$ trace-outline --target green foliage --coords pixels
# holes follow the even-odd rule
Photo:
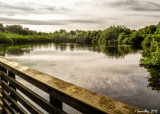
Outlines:
[[[126,44],[130,44],[134,46],[140,46],[145,37],[145,35],[140,33],[140,32],[135,31],[133,32],[132,33],[127,35],[128,34],[123,33],[119,35],[118,42],[121,43]]]
[[[160,34],[160,22],[159,22],[156,28],[156,30],[155,34]]]
[[[142,47],[146,46],[144,47],[149,47],[151,44],[151,40],[154,38],[152,36],[154,35],[149,34],[149,36],[148,34],[142,42],[141,45]]]
[[[98,43],[100,36],[102,32],[103,31],[98,30],[100,31],[97,31],[97,32],[93,38],[92,41],[93,46],[94,45],[98,45]]]
[[[124,32],[120,33],[120,35],[118,36],[118,40],[117,40],[120,45],[124,39],[127,38],[127,34]],[[124,42],[126,43],[125,40]]]
[[[4,27],[3,26],[3,24],[0,24],[0,27],[1,32],[7,31],[5,32],[10,39],[11,39],[16,43],[35,42],[46,41],[50,41],[51,38],[53,42],[58,43],[68,43],[68,42],[72,43],[89,44],[97,45],[106,44],[112,42],[117,42],[117,40],[119,36],[120,33],[125,32],[125,34],[129,34],[131,33],[130,29],[127,28],[123,26],[112,26],[103,31],[100,30],[96,31],[97,30],[92,31],[74,30],[76,31],[70,30],[72,31],[68,32],[65,30],[61,29],[58,31],[53,32],[55,33],[47,33],[32,31],[27,28],[24,28],[20,25],[8,25]],[[3,28],[4,29],[2,31],[1,28]]]
[[[4,27],[2,23],[0,23],[0,32],[4,32],[5,31]]]
[[[13,40],[7,37],[7,35],[3,33],[0,33],[0,43],[2,43],[13,44]]]
[[[4,27],[3,24],[0,24],[0,43],[6,43],[10,44],[14,43],[19,44],[23,43],[44,42],[52,42],[52,41],[56,43],[69,43],[88,44],[97,45],[102,46],[100,45],[106,46],[112,43],[126,44],[130,44],[137,47],[142,46],[144,50],[149,48],[151,50],[147,51],[144,51],[145,55],[145,58],[141,59],[141,64],[144,64],[150,66],[160,66],[160,23],[157,25],[150,25],[138,30],[138,31],[129,29],[124,26],[112,26],[102,31],[100,30],[89,31],[79,30],[72,30],[68,32],[65,30],[61,29],[58,31],[53,32],[55,33],[48,33],[32,31],[27,28],[24,28],[20,25],[8,25]],[[116,50],[120,50],[121,53],[122,49],[120,48],[116,48]]]
[[[125,37],[122,41],[122,44],[129,44],[129,40],[130,38],[129,37]]]
[[[24,43],[39,42],[51,42],[52,40],[50,37],[41,35],[25,35],[13,34],[9,33],[11,34],[6,34],[8,38],[12,40],[14,43],[19,44],[17,43],[21,44]]]
[[[50,35],[53,39],[53,42],[58,43],[68,43],[68,42],[73,43],[77,43],[84,44],[82,43],[87,44],[91,44],[92,39],[94,36],[91,31],[85,31],[79,30],[73,31],[73,30],[69,32],[66,31],[61,29],[60,31],[55,31],[54,33]]]
[[[30,35],[36,34],[36,31],[32,31],[27,28],[24,28],[20,25],[8,25],[3,28],[8,32],[16,34]]]
[[[133,45],[136,46],[140,46],[140,45],[144,39],[146,37],[144,35],[139,32],[134,32],[130,35],[129,40],[128,42]]]
[[[98,42],[100,44],[106,45],[108,43],[113,42],[117,42],[117,40],[120,44],[121,43],[123,38],[121,37],[124,37],[124,34],[127,34],[125,35],[130,34],[131,30],[130,32],[130,29],[129,29],[124,26],[112,26],[108,28],[101,33],[100,38]],[[123,32],[125,33],[121,34],[122,32]],[[120,34],[122,35],[119,37]]]
[[[159,38],[158,40],[156,40],[153,38],[151,42],[151,44],[150,48],[149,55],[143,59],[140,60],[140,63],[147,66],[160,66],[160,44],[159,40],[160,42]]]
[[[144,27],[146,28],[139,29],[139,32],[142,34],[154,34],[156,30],[156,25],[151,25],[149,26]]]
[[[112,43],[126,44],[130,44],[137,47],[142,46],[144,50],[145,56],[146,57],[140,60],[141,64],[143,64],[149,66],[160,66],[160,24],[147,26],[143,28],[138,30],[138,31],[129,29],[124,26],[112,26],[102,31],[100,30],[89,31],[79,30],[72,30],[68,32],[65,30],[61,29],[58,31],[53,32],[55,33],[48,33],[32,31],[27,28],[24,28],[20,25],[8,25],[4,27],[2,23],[0,23],[0,43],[4,43],[11,44],[15,43],[18,44],[24,43],[43,42],[52,42],[52,41],[56,43],[69,43],[88,44],[97,45],[102,46],[100,45],[106,46]],[[122,50],[121,48],[117,48],[115,49],[121,52]],[[149,49],[147,48],[151,49],[149,51],[145,51],[145,49]]]
[[[69,35],[75,35],[77,33],[75,31],[71,30],[69,33]]]

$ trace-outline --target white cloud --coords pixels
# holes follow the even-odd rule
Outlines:
[[[159,0],[153,0],[155,1],[149,0],[100,0],[102,1],[94,0],[33,0],[27,0],[23,1],[19,0],[0,0],[0,22],[3,22],[5,24],[25,24],[25,26],[36,25],[48,25],[48,29],[44,28],[34,27],[32,28],[39,28],[35,30],[42,31],[49,31],[47,32],[54,31],[49,29],[53,28],[58,29],[63,26],[63,28],[68,29],[66,30],[75,29],[86,29],[84,30],[92,29],[90,30],[97,29],[103,29],[109,27],[107,26],[116,25],[125,25],[132,28],[133,29],[137,29],[146,25],[150,24],[154,24],[158,23],[159,20],[160,4]]]

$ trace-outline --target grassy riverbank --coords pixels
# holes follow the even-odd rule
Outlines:
[[[96,30],[92,31],[76,30],[74,31],[72,30],[68,32],[67,31],[62,29],[58,31],[56,31],[52,33],[46,33],[29,30],[28,28],[24,28],[20,25],[6,25],[4,28],[3,24],[0,24],[0,43],[13,44],[22,44],[29,43],[44,42],[65,43],[77,43],[82,44],[101,45],[105,46],[109,43],[125,44],[129,44],[133,46],[138,47],[142,46],[144,50],[149,49],[145,55],[143,59],[140,60],[140,63],[147,66],[160,66],[160,22],[159,24],[147,26],[141,29],[137,30],[132,30],[124,26],[113,26],[109,27],[104,30]]]
[[[0,33],[0,41],[1,43],[14,44],[12,43],[17,44],[22,44],[36,42],[51,42],[52,41],[51,37],[42,35],[23,35],[19,34],[5,33]]]

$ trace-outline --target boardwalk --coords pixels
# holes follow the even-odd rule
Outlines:
[[[64,81],[56,78],[47,74],[41,72],[28,67],[11,60],[1,57],[0,58],[0,70],[1,68],[0,74],[1,78],[2,92],[3,110],[8,113],[27,113],[27,110],[28,111],[35,114],[38,113],[43,113],[40,109],[30,102],[20,94],[20,93],[16,91],[19,90],[43,109],[49,113],[55,113],[66,114],[66,113],[63,109],[63,102],[76,109],[83,113],[92,114],[101,114],[105,113],[114,114],[134,114],[135,109],[139,109],[138,108],[125,104],[113,99],[85,89]],[[20,77],[32,84],[40,89],[44,91],[48,94],[50,99],[48,101],[41,96],[36,93],[23,85],[20,82],[16,81],[15,75]],[[18,101],[27,109],[24,109],[16,102]]]

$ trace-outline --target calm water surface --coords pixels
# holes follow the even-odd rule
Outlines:
[[[140,108],[147,109],[160,109],[160,95],[157,89],[160,86],[152,82],[157,80],[152,78],[151,79],[151,75],[157,74],[158,71],[148,70],[143,67],[139,67],[139,61],[142,56],[143,51],[141,50],[134,49],[127,45],[119,46],[111,45],[106,47],[102,46],[98,47],[94,47],[90,46],[73,44],[58,44],[50,43],[48,44],[37,44],[27,45],[11,46],[7,47],[1,46],[0,51],[1,56],[4,56],[11,59],[38,70],[54,76],[58,78],[85,88],[93,91],[110,97],[120,101]],[[40,92],[47,100],[47,95]],[[33,87],[32,87],[33,91],[40,91]]]

